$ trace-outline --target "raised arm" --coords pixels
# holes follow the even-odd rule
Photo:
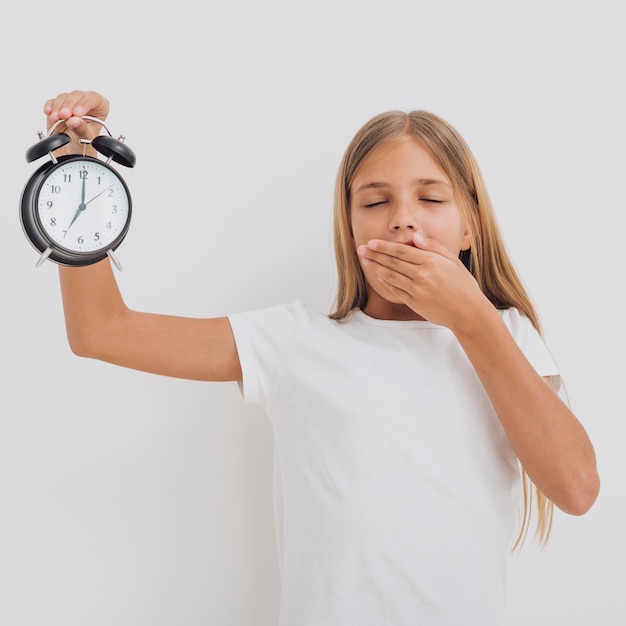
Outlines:
[[[199,319],[144,313],[131,310],[125,305],[108,259],[86,267],[59,267],[60,280],[68,340],[72,349],[76,354],[147,372],[188,379],[218,381],[241,380],[241,372],[237,350],[228,318]],[[81,138],[93,138],[100,130],[98,124],[90,124],[80,118],[86,114],[105,121],[109,110],[109,101],[96,92],[74,91],[62,94],[46,102],[44,112],[48,118],[48,127],[60,119],[66,121],[59,128],[70,135],[73,141],[63,149],[65,153],[82,153]]]

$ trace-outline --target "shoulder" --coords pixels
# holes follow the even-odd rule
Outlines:
[[[293,366],[294,355],[300,355],[306,360],[307,356],[324,345],[329,345],[328,332],[329,325],[335,323],[326,316],[311,309],[298,299],[287,303],[241,313],[232,314],[228,316],[231,326],[242,370],[243,392],[247,401],[259,401],[271,398],[275,388],[287,368]]]
[[[255,337],[264,337],[280,343],[290,342],[294,337],[303,333],[312,333],[337,324],[327,316],[307,306],[300,300],[293,300],[289,302],[265,308],[227,315],[237,340]]]
[[[244,312],[239,312],[228,315],[230,321],[239,325],[261,325],[265,324],[276,325],[282,325],[286,324],[289,326],[298,325],[308,320],[317,320],[324,319],[327,317],[307,307],[301,300],[296,299],[289,302],[268,307]]]
[[[522,313],[514,307],[499,310],[500,315],[506,325],[513,334],[520,333],[532,333],[539,334],[528,317]]]
[[[498,311],[503,321],[518,344],[523,350],[525,346],[544,343],[540,333],[534,326],[530,319],[516,308],[512,307]]]
[[[544,376],[554,376],[558,374],[558,367],[541,334],[534,326],[530,319],[519,311],[517,308],[510,308],[498,311],[504,322],[518,345],[527,358],[539,373]]]

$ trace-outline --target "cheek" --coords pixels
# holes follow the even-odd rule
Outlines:
[[[353,219],[351,223],[351,227],[353,239],[357,247],[362,243],[364,243],[363,238],[364,237],[363,232],[363,228],[362,221],[356,220]]]
[[[380,236],[380,229],[372,215],[370,216],[359,215],[358,217],[352,217],[351,226],[354,240],[357,246],[365,243],[369,240]]]
[[[439,240],[446,248],[455,253],[465,245],[465,236],[468,231],[463,218],[457,214],[452,215],[440,215],[425,226],[425,230],[430,231],[422,234]]]

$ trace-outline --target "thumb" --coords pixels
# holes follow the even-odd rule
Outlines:
[[[76,137],[83,139],[92,139],[100,133],[101,127],[99,124],[84,120],[80,117],[73,116],[65,120],[65,124],[68,130],[72,132]]]
[[[453,260],[456,258],[445,246],[435,239],[425,237],[417,232],[413,236],[413,241],[416,247],[425,251],[432,252]]]
[[[415,245],[421,249],[430,251],[437,252],[443,247],[436,239],[427,238],[418,232],[413,234],[413,241]]]

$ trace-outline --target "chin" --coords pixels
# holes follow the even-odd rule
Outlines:
[[[405,307],[406,305],[398,299],[381,294],[378,290],[374,288],[368,282],[368,303],[377,303],[381,305],[387,305],[397,307]]]

